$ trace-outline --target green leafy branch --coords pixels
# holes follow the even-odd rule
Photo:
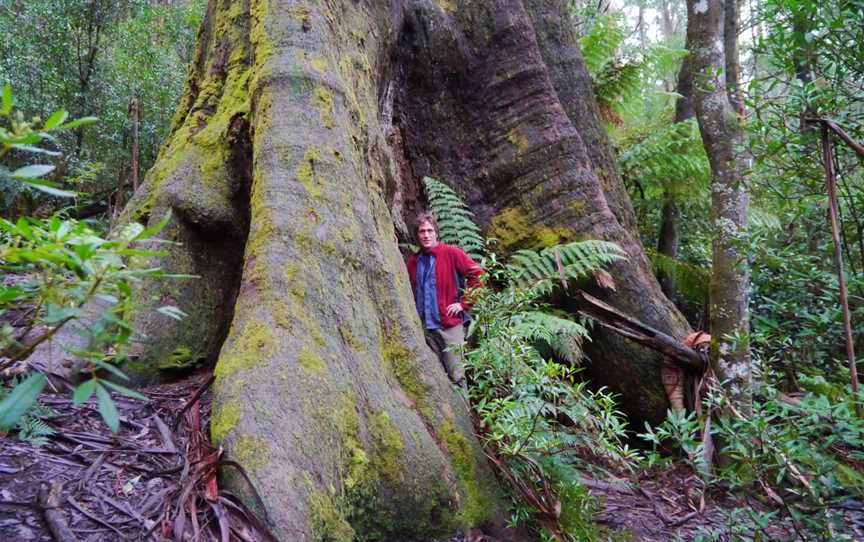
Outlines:
[[[3,120],[0,130],[0,161],[13,150],[56,157],[58,152],[39,146],[46,141],[52,142],[56,141],[52,133],[73,129],[95,123],[98,119],[94,117],[85,117],[67,122],[68,114],[64,109],[53,112],[43,124],[39,118],[25,119],[22,112],[14,110],[15,101],[11,86],[7,84],[3,86],[0,102],[0,116]],[[29,164],[10,171],[0,166],[0,177],[7,177],[48,194],[60,197],[72,197],[76,193],[61,189],[57,183],[42,178],[55,170],[55,166],[44,164]]]

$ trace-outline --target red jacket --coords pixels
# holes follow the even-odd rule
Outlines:
[[[435,271],[436,291],[441,323],[444,329],[464,323],[460,314],[454,317],[447,314],[446,307],[451,304],[458,302],[467,308],[468,304],[459,295],[456,279],[456,273],[465,278],[469,288],[475,288],[481,285],[480,276],[484,273],[483,269],[468,256],[465,252],[458,248],[444,243],[440,243],[428,251],[435,256]],[[416,296],[416,279],[418,252],[410,256],[406,262],[412,289]]]

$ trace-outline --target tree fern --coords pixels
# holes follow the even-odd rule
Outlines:
[[[578,280],[592,275],[611,263],[625,258],[624,252],[614,243],[596,240],[587,240],[552,246],[540,251],[520,250],[513,254],[509,265],[516,271],[514,280],[519,287],[533,286],[545,294],[551,292],[556,279]]]
[[[430,208],[438,224],[440,241],[459,247],[476,260],[481,259],[484,253],[485,243],[478,227],[473,220],[474,215],[463,201],[450,187],[443,183],[427,176],[422,178]]]
[[[651,134],[626,148],[619,156],[619,162],[625,175],[632,178],[639,179],[647,198],[672,197],[679,201],[706,196],[710,175],[710,169],[695,119],[690,120],[674,123]]]

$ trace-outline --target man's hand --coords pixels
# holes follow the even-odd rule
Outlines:
[[[461,304],[457,302],[447,306],[446,310],[447,316],[454,317],[463,312],[465,308]]]

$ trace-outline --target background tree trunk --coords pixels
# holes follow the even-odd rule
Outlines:
[[[451,390],[446,375],[425,345],[395,237],[407,235],[414,212],[423,205],[419,181],[425,173],[448,182],[465,195],[490,235],[500,238],[503,250],[597,237],[619,243],[631,258],[613,269],[618,288],[603,297],[654,327],[680,338],[688,330],[683,318],[661,292],[634,231],[635,220],[609,144],[599,124],[596,105],[564,0],[473,2],[414,0],[367,3],[330,1],[312,5],[288,0],[244,3],[213,0],[208,7],[196,55],[171,134],[157,162],[125,211],[125,219],[153,223],[173,211],[166,235],[184,245],[156,264],[175,272],[200,275],[196,281],[150,284],[138,294],[142,306],[174,303],[191,315],[179,324],[141,308],[136,325],[146,333],[135,349],[141,379],[183,357],[217,359],[212,436],[248,469],[281,536],[287,540],[365,538],[424,539],[453,527],[474,525],[500,517],[497,487],[473,438],[465,407]],[[599,331],[591,345],[591,377],[622,392],[626,409],[639,418],[659,420],[666,410],[656,354]]]
[[[740,9],[739,0],[724,0],[724,15],[723,38],[724,43],[725,79],[728,97],[733,108],[739,115],[744,115],[744,99],[741,89],[741,71],[739,58],[738,39],[740,31]]]
[[[661,213],[657,249],[660,254],[673,258],[677,258],[680,239],[679,225],[680,221],[680,211],[677,204],[676,195],[667,191]],[[693,64],[689,53],[683,60],[677,78],[676,91],[678,95],[676,102],[674,122],[678,123],[693,118],[695,114],[692,101],[693,85]],[[675,289],[674,278],[660,270],[657,275],[658,280],[665,295],[673,300]]]
[[[748,211],[747,162],[741,119],[733,109],[727,94],[723,70],[725,63],[723,44],[725,11],[723,0],[688,0],[688,20],[687,43],[694,76],[693,99],[700,130],[712,172],[712,218],[714,231],[709,315],[712,340],[712,361],[723,379],[728,378],[733,395],[741,399],[750,392],[749,314],[749,273],[741,243],[746,232]]]

